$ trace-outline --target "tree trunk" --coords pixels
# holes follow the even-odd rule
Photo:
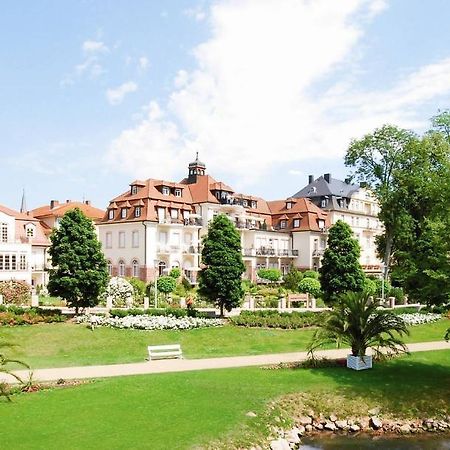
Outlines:
[[[382,275],[384,280],[387,281],[387,276],[389,271],[393,241],[393,233],[390,231],[386,231],[386,242],[385,247],[384,262],[384,266]]]
[[[220,317],[222,317],[223,319],[224,315],[224,305],[222,301],[220,304]]]

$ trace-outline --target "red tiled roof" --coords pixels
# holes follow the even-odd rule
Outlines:
[[[101,219],[104,215],[104,210],[97,208],[85,203],[76,201],[72,202],[60,203],[55,204],[52,209],[49,204],[32,210],[31,213],[37,218],[52,217],[61,217],[68,211],[77,208],[81,210],[85,216],[93,220]]]

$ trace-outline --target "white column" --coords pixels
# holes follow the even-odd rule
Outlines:
[[[144,309],[149,309],[149,297],[145,296],[144,299]]]
[[[39,305],[39,296],[35,294],[32,294],[31,299],[31,306],[34,307],[38,307]]]

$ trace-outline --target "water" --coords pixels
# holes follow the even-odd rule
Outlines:
[[[450,435],[444,436],[415,435],[410,437],[386,437],[354,436],[356,437],[345,436],[308,438],[302,439],[301,450],[342,450],[370,450],[374,449],[393,450],[450,450]]]

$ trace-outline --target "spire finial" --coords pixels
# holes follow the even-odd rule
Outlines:
[[[196,161],[200,160],[199,159],[198,155],[199,153],[197,150],[196,155]]]
[[[21,203],[20,212],[22,213],[26,213],[27,209],[26,206],[25,189],[23,188],[22,198]]]

